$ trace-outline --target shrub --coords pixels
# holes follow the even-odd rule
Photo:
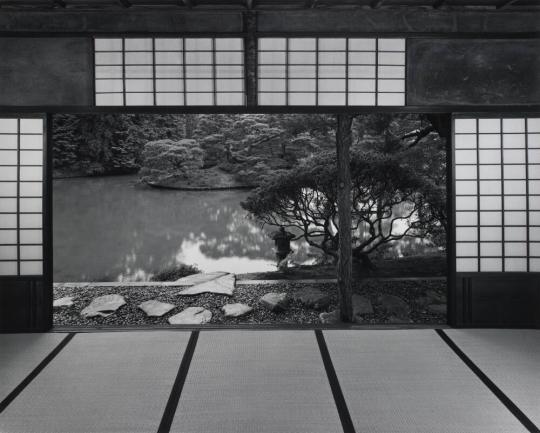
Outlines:
[[[175,281],[181,278],[191,275],[196,274],[201,272],[196,266],[192,265],[182,264],[178,264],[162,269],[155,274],[150,280],[152,281],[165,282]]]

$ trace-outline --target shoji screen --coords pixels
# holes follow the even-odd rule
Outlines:
[[[0,117],[0,276],[37,276],[43,274],[43,237],[42,233],[43,215],[43,165],[44,143],[44,120],[40,118],[4,118]]]
[[[454,118],[454,148],[456,272],[540,272],[540,118],[512,117]]]
[[[351,106],[405,106],[405,89],[406,41],[401,38],[260,38],[258,42],[258,105]]]
[[[97,106],[239,106],[245,105],[243,38],[187,38],[95,38],[95,89]]]

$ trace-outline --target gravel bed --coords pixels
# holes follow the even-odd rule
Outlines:
[[[306,307],[298,301],[291,301],[288,309],[284,312],[274,313],[261,306],[258,301],[264,294],[272,292],[283,292],[291,294],[298,289],[305,288],[305,284],[297,282],[282,282],[274,284],[243,285],[237,286],[233,297],[206,293],[194,296],[178,296],[179,287],[149,286],[140,287],[120,286],[94,287],[90,284],[83,288],[64,285],[55,286],[54,293],[55,299],[67,296],[74,296],[74,306],[54,310],[54,325],[59,326],[81,326],[85,327],[150,325],[169,326],[167,319],[190,306],[204,307],[212,312],[211,325],[260,324],[320,324],[319,314],[323,311],[331,311],[337,307],[337,288],[335,283],[317,284],[310,284],[309,287],[315,288],[329,295],[331,300],[329,307],[324,310],[317,310]],[[366,296],[373,302],[374,315],[364,316],[364,324],[377,324],[386,323],[388,319],[377,302],[377,298],[383,293],[399,296],[411,305],[411,319],[417,324],[446,324],[446,317],[428,312],[414,301],[428,290],[433,290],[444,296],[446,289],[445,281],[395,281],[381,282],[371,281],[363,284],[356,284],[355,291]],[[109,317],[82,318],[79,312],[90,303],[93,298],[108,294],[118,294],[124,296],[126,304]],[[175,309],[160,318],[149,317],[137,306],[142,302],[152,299],[177,305]],[[226,318],[220,307],[228,303],[243,303],[253,307],[253,311],[245,316],[236,318]]]

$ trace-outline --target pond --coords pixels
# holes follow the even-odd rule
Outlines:
[[[54,282],[92,281],[146,281],[156,272],[179,263],[193,264],[203,271],[226,271],[236,273],[263,272],[276,270],[273,242],[268,236],[275,228],[268,227],[263,229],[254,221],[249,219],[239,203],[249,194],[245,190],[213,191],[196,192],[154,189],[138,185],[136,175],[107,177],[56,179],[53,185],[53,224]],[[304,242],[296,242],[293,246],[295,263],[312,264],[319,253],[310,249]]]
[[[271,271],[276,269],[273,242],[269,237],[272,228],[261,229],[258,223],[247,218],[247,212],[240,207],[240,203],[249,194],[245,190],[213,191],[196,192],[153,189],[137,185],[137,176],[104,177],[61,179],[53,180],[53,216],[54,280],[58,282],[77,281],[146,281],[157,271],[179,263],[194,264],[204,271],[227,271],[237,273]],[[297,253],[297,260],[306,264],[314,260],[305,244],[296,243],[293,248]]]

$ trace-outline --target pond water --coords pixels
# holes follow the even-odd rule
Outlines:
[[[249,217],[239,204],[248,194],[247,190],[194,192],[154,189],[137,185],[137,176],[116,176],[112,177],[61,179],[53,181],[53,218],[54,282],[81,281],[146,281],[156,272],[179,263],[193,264],[203,271],[224,271],[239,273],[271,271],[276,269],[273,242],[268,236],[275,228],[263,228]],[[312,250],[302,241],[293,244],[296,263],[309,264],[314,262],[318,252]],[[409,239],[396,246],[397,250],[404,247],[422,250],[422,243]]]
[[[204,271],[227,271],[237,273],[271,271],[276,269],[273,242],[269,237],[272,228],[261,229],[258,223],[247,218],[247,212],[240,207],[240,203],[249,193],[244,190],[192,192],[154,189],[137,185],[137,176],[117,176],[113,177],[60,179],[53,181],[53,212],[54,280],[58,282],[75,281],[146,281],[157,271],[179,263],[194,264]],[[303,263],[311,263],[313,259],[304,243],[292,246],[297,253],[297,260]]]

